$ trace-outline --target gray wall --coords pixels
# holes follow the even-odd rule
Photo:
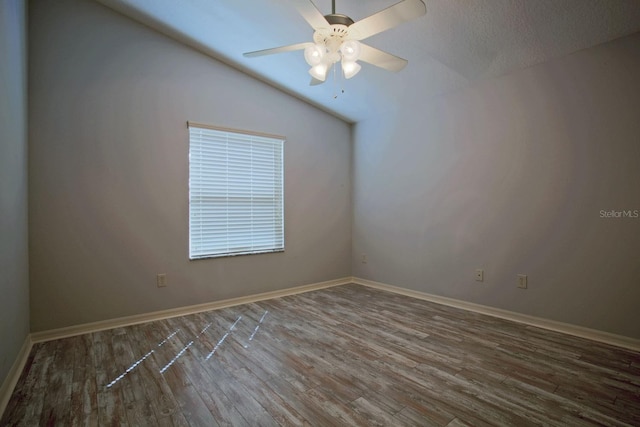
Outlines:
[[[0,5],[0,296],[0,384],[4,383],[5,378],[29,332],[29,288],[28,265],[27,159],[26,70],[26,9],[24,0],[1,0]]]
[[[30,8],[30,256],[32,329],[36,331],[228,298],[354,275],[431,293],[640,338],[640,320],[637,315],[640,239],[640,218],[601,218],[600,211],[640,210],[640,143],[639,34],[484,83],[428,103],[419,100],[389,115],[357,124],[351,139],[349,125],[88,0],[34,1]],[[187,257],[187,120],[286,135],[286,253],[188,262]],[[528,275],[530,288],[524,292],[514,286],[519,273]],[[155,288],[155,273],[167,273],[169,287]],[[485,269],[484,283],[473,281],[474,268]],[[368,264],[360,263],[360,254],[367,254]],[[353,163],[349,140],[354,139]],[[350,165],[354,183],[351,198]]]
[[[353,275],[407,288],[629,336],[640,339],[640,218],[601,218],[600,210],[640,210],[640,33],[481,84],[430,103],[415,102],[389,116],[359,123],[354,130],[354,181]],[[528,274],[529,290],[516,289],[516,274]],[[485,282],[474,282],[474,269],[485,269]],[[368,264],[361,263],[361,254],[368,254]]]
[[[30,4],[30,254],[32,331],[36,331],[224,299],[350,276],[351,238],[350,125],[88,0],[38,1]],[[188,144],[186,120],[285,135],[285,214],[286,252],[281,253],[195,261],[188,262]],[[157,289],[155,282],[156,273],[167,273],[168,288]]]

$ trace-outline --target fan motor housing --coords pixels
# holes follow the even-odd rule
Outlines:
[[[340,14],[330,14],[325,16],[325,18],[330,25],[325,28],[318,28],[314,33],[314,42],[318,44],[325,44],[329,51],[336,51],[341,43],[349,34],[349,26],[355,22],[348,16]]]
[[[325,18],[329,24],[334,25],[343,25],[348,27],[349,26],[353,24],[354,22],[351,18],[345,15],[341,14],[328,14],[330,15],[325,15]]]
[[[331,49],[330,45],[337,43],[338,46],[349,34],[348,27],[344,25],[340,24],[333,24],[327,28],[320,28],[315,31],[313,37],[315,44],[326,44],[330,51]]]

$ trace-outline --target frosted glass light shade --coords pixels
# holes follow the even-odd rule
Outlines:
[[[317,45],[307,46],[304,51],[304,56],[307,63],[311,66],[315,66],[321,63],[325,54],[325,50],[324,46],[316,44]]]
[[[347,61],[343,60],[342,63],[342,68],[344,75],[345,79],[349,79],[356,75],[360,70],[361,69],[361,65],[354,61]]]
[[[309,70],[309,74],[314,78],[321,81],[325,81],[326,79],[328,67],[327,64],[323,63],[318,63],[320,64],[315,65]]]
[[[356,61],[359,57],[361,49],[359,41],[353,40],[347,40],[340,46],[340,50],[342,54],[342,59],[348,61],[352,62]]]

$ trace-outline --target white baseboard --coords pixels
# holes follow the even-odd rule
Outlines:
[[[58,339],[115,328],[186,315],[265,300],[302,293],[320,289],[351,283],[351,277],[338,279],[258,294],[195,305],[129,316],[50,330],[32,333],[31,340],[35,343]]]
[[[32,347],[33,342],[28,334],[13,364],[0,388],[0,417],[1,419],[9,401],[26,363]]]
[[[640,352],[640,340],[624,336],[561,322],[482,305],[408,289],[356,277],[352,277],[352,283],[358,284],[407,296],[457,308],[525,324],[532,326],[567,334]]]

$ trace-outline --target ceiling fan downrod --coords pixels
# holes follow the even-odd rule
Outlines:
[[[336,13],[335,0],[332,0],[332,10],[330,14],[324,16],[327,21],[330,25],[343,25],[348,27],[355,22],[349,17],[345,15]]]

